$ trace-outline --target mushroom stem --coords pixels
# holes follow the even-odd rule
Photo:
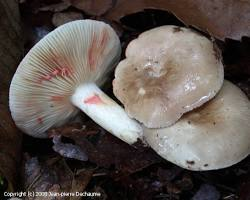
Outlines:
[[[134,120],[129,117],[121,106],[120,106],[103,92],[100,89],[96,84],[92,83],[86,83],[81,85],[77,88],[75,92],[72,96],[71,101],[73,104],[79,108],[93,120],[98,124],[111,133],[125,142],[129,144],[133,144],[141,137],[142,133],[142,129],[141,125]]]

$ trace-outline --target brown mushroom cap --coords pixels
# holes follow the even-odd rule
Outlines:
[[[126,110],[130,116],[141,122],[146,126],[152,128],[166,127],[174,123],[186,112],[200,106],[215,96],[221,87],[223,82],[224,73],[223,72],[223,66],[218,48],[209,40],[205,37],[189,29],[173,26],[162,26],[142,33],[138,38],[130,42],[126,50],[126,59],[120,62],[115,71],[115,78],[113,84],[113,90],[115,95],[124,105]]]
[[[222,168],[230,166],[242,160],[250,153],[250,103],[246,95],[237,87],[226,80],[222,88],[216,97],[202,106],[184,115],[173,125],[169,127],[160,129],[151,129],[144,127],[144,136],[149,145],[161,156],[167,160],[187,169],[194,170],[209,170]]]

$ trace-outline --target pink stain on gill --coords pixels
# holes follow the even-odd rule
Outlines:
[[[61,101],[65,98],[64,97],[60,96],[51,96],[51,101]]]
[[[53,76],[56,76],[61,72],[57,69],[55,69],[52,73]]]
[[[40,76],[39,80],[38,81],[39,84],[43,83],[43,81],[50,81],[54,78],[58,77],[62,77],[62,78],[71,76],[73,73],[73,69],[68,61],[65,57],[61,55],[62,56],[55,55],[53,52],[52,55],[46,59],[50,61],[50,66],[53,67],[52,71],[48,71],[48,72]]]
[[[52,77],[48,74],[49,75],[44,75],[40,78],[43,80],[47,80],[47,81],[51,80]]]
[[[38,117],[37,120],[38,123],[41,124],[43,123],[43,118],[42,117]]]
[[[88,60],[90,67],[90,68],[92,71],[95,70],[95,54],[97,51],[97,37],[95,32],[93,38],[93,39],[88,51]]]
[[[93,96],[89,97],[86,99],[84,101],[85,104],[103,104],[104,103],[98,94],[94,94]]]
[[[72,75],[72,69],[65,67],[64,66],[61,70],[61,76],[65,77],[66,76],[67,77],[71,75]]]
[[[103,55],[105,47],[108,41],[109,37],[108,31],[105,29],[103,29],[100,40],[99,41],[95,32],[93,38],[93,39],[88,51],[88,58],[89,64],[91,71],[96,70],[96,64],[97,66],[96,60],[101,59],[99,58]]]
[[[106,29],[103,29],[102,33],[101,46],[103,50],[109,38],[109,35]]]
[[[38,83],[42,83],[44,81],[49,81],[53,78],[58,77],[56,76],[63,77],[68,77],[72,75],[73,74],[73,70],[71,68],[67,67],[60,67],[62,68],[57,68],[53,71],[46,75],[42,75],[39,79]]]

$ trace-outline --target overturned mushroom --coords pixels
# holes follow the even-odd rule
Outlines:
[[[142,33],[139,37],[131,42],[126,49],[126,59],[120,62],[115,71],[115,78],[113,84],[113,90],[116,97],[123,103],[128,114],[141,122],[146,126],[150,128],[156,128],[169,126],[178,120],[184,113],[202,105],[204,103],[213,98],[222,86],[224,76],[222,63],[219,50],[212,42],[205,37],[189,29],[173,26],[162,26]]]
[[[60,125],[76,114],[79,108],[89,116],[97,123],[116,136],[130,144],[135,142],[141,133],[141,126],[135,121],[129,118],[122,108],[100,90],[99,88],[106,79],[107,74],[119,60],[120,54],[120,45],[119,38],[111,27],[105,23],[92,20],[78,20],[61,26],[50,33],[46,36],[33,47],[21,62],[14,76],[10,87],[9,104],[12,116],[17,126],[29,135],[42,138],[47,136],[46,131],[51,127]]]
[[[216,97],[199,108],[182,116],[182,118],[173,125],[169,127],[160,129],[149,129],[144,127],[145,138],[149,145],[161,156],[167,160],[172,162],[184,168],[192,170],[209,170],[222,168],[230,166],[244,159],[250,152],[250,103],[246,95],[237,87],[226,80],[222,88]]]

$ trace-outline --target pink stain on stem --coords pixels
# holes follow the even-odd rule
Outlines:
[[[98,94],[94,94],[93,96],[89,97],[86,99],[84,101],[85,104],[103,104],[104,103]]]

